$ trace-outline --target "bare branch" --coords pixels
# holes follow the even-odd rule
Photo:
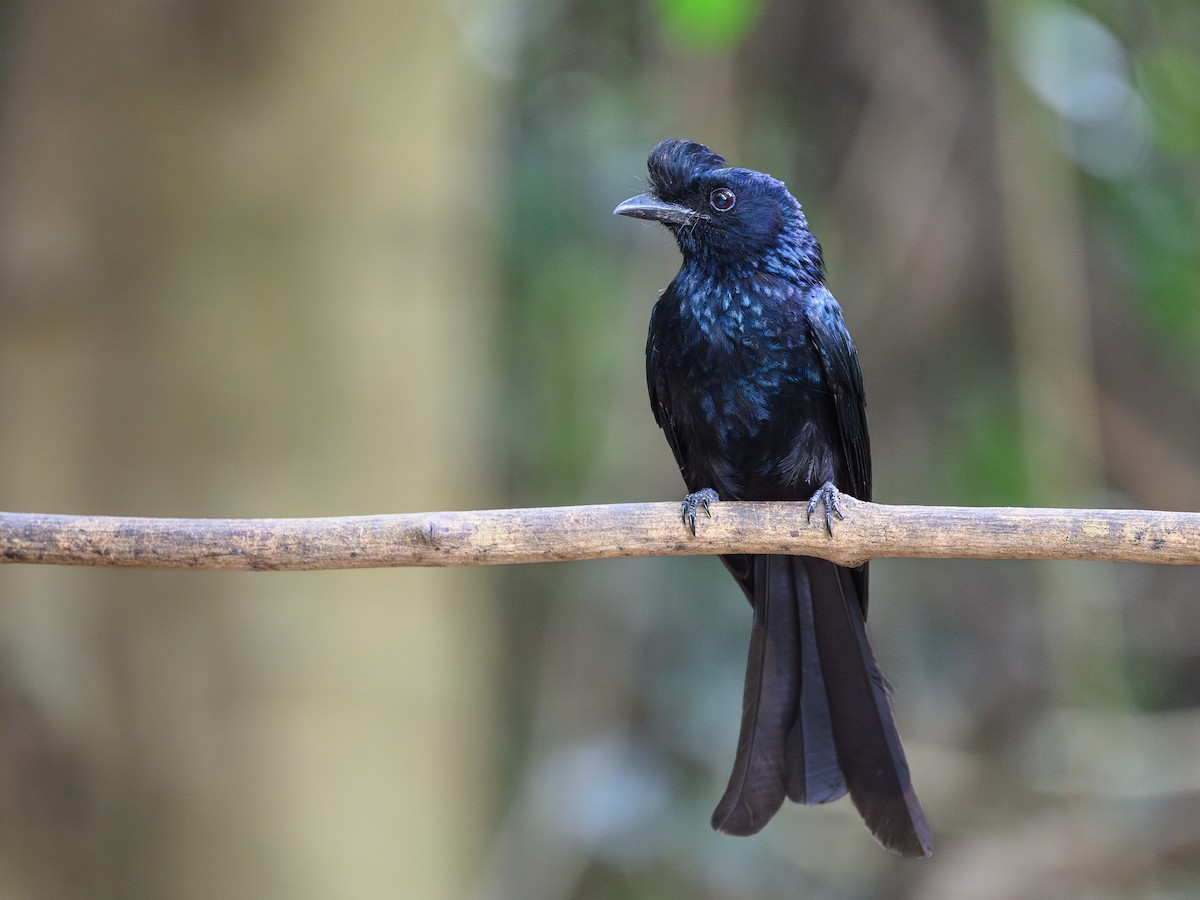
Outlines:
[[[713,505],[711,520],[700,520],[695,538],[683,527],[676,502],[298,519],[173,519],[0,513],[0,562],[127,567],[242,570],[302,570],[405,566],[461,566],[626,557],[731,553],[785,553],[820,556],[848,566],[883,557],[911,557],[1111,560],[1172,564],[1200,564],[1200,514],[1163,511],[895,506],[861,502],[843,496],[844,520],[836,521],[832,539],[824,530],[823,515],[808,523],[804,503],[764,502],[722,502]]]

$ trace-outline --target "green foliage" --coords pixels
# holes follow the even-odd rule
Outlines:
[[[1200,152],[1200,62],[1194,56],[1175,49],[1167,49],[1150,53],[1138,64],[1138,85],[1151,113],[1155,137],[1159,147],[1169,153],[1184,156]]]
[[[672,36],[685,46],[702,51],[720,51],[735,47],[755,25],[761,12],[761,4],[755,0],[656,0],[664,25]]]
[[[1022,428],[1013,398],[1001,395],[994,383],[980,383],[975,386],[976,392],[960,400],[955,411],[956,421],[953,431],[944,442],[947,454],[945,473],[954,493],[954,501],[972,505],[1025,505],[1030,502]]]
[[[1166,185],[1143,185],[1115,195],[1112,200],[1120,211],[1126,247],[1137,275],[1135,302],[1139,294],[1138,311],[1166,350],[1179,358],[1191,359],[1200,346],[1200,304],[1197,297],[1197,286],[1200,282],[1200,209],[1195,198],[1171,189]]]

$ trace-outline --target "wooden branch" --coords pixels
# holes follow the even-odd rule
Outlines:
[[[807,523],[805,503],[723,501],[713,505],[711,519],[700,518],[695,538],[682,527],[678,502],[298,519],[176,519],[0,513],[0,562],[123,567],[279,571],[404,566],[447,566],[542,562],[603,558],[730,553],[784,553],[819,556],[847,566],[882,557],[1106,560],[1174,564],[1200,564],[1200,514],[1163,511],[895,506],[861,502],[842,496],[843,520],[834,519],[834,538],[825,533],[823,514]]]

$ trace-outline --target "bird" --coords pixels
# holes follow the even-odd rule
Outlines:
[[[663,140],[648,155],[649,190],[618,204],[614,214],[661,223],[674,235],[683,259],[679,271],[652,308],[646,350],[646,374],[651,406],[689,491],[682,504],[683,525],[695,534],[698,515],[722,500],[806,500],[808,517],[824,506],[824,524],[831,535],[841,492],[860,500],[871,498],[871,460],[861,368],[840,307],[827,286],[821,248],[799,204],[784,183],[762,172],[731,166],[708,146],[689,140]],[[870,832],[883,847],[905,856],[929,857],[933,839],[913,784],[890,704],[889,689],[868,640],[865,624],[868,596],[868,566],[844,567],[819,558],[778,554],[726,554],[720,558],[753,607],[740,732],[731,777],[711,820],[714,830],[735,836],[759,833],[787,799],[802,804],[826,804],[848,794]]]

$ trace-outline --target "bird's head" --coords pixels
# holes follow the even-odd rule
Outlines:
[[[652,189],[618,204],[613,213],[661,222],[673,232],[685,257],[740,271],[782,268],[804,273],[815,280],[821,280],[821,249],[809,230],[800,206],[782,182],[763,173],[747,169],[725,167],[725,160],[702,144],[685,140],[664,140],[655,147],[647,160]]]

